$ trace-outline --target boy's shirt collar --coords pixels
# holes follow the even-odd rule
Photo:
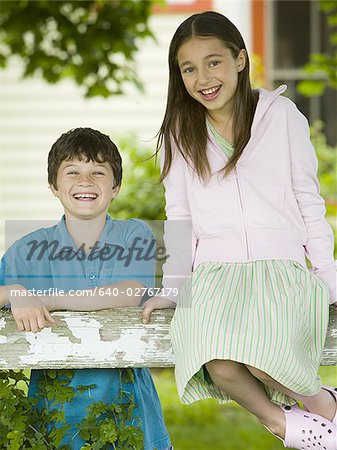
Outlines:
[[[120,227],[118,221],[112,220],[110,216],[106,214],[106,221],[105,226],[100,236],[99,240],[99,244],[100,248],[104,246],[104,244],[115,245],[126,249],[127,244],[123,235]],[[61,219],[56,226],[55,233],[56,234],[55,238],[59,243],[60,247],[71,247],[77,250],[77,247],[69,233],[67,229],[66,224],[65,215],[63,215]]]

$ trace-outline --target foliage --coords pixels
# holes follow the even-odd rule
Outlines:
[[[336,156],[337,152],[337,146],[333,147],[327,144],[325,135],[322,131],[323,126],[322,122],[318,121],[311,127],[311,140],[315,148],[319,163],[318,168],[318,176],[320,184],[320,192],[326,203],[327,218],[333,228],[335,244],[335,257],[337,257],[337,194],[336,190],[337,182],[337,160]]]
[[[330,39],[331,49],[329,53],[317,53],[311,54],[309,63],[303,68],[310,78],[310,79],[302,81],[298,84],[298,91],[305,96],[317,96],[322,95],[327,87],[334,89],[337,89],[337,0],[321,0],[319,5],[321,10],[326,13],[327,21],[328,24],[331,29]]]
[[[320,182],[321,194],[326,201],[328,215],[335,216],[337,212],[337,194],[336,190],[337,182],[337,160],[336,156],[337,152],[337,146],[333,147],[327,144],[325,135],[322,131],[323,123],[317,120],[311,128],[311,139],[316,151],[319,163],[318,174]]]
[[[13,55],[19,56],[24,64],[23,78],[37,73],[49,83],[56,83],[65,78],[70,78],[85,89],[86,96],[100,96],[107,97],[113,94],[120,94],[126,84],[131,83],[141,87],[135,72],[134,57],[141,39],[153,36],[148,26],[148,20],[154,0],[84,0],[80,1],[72,0],[49,1],[45,0],[14,0],[0,2],[0,37],[2,44],[0,48],[0,67],[5,67]]]
[[[147,220],[162,220],[165,218],[164,207],[164,191],[163,186],[159,182],[160,173],[158,161],[153,156],[153,150],[139,145],[134,141],[124,139],[119,144],[123,160],[123,178],[121,190],[117,198],[112,204],[110,208],[110,212],[113,218],[124,219],[135,218],[139,218]]]
[[[1,400],[0,419],[0,448],[14,450],[34,449],[39,450],[66,450],[71,448],[67,445],[60,445],[69,428],[65,421],[63,407],[65,402],[69,401],[79,393],[92,389],[95,385],[77,387],[77,391],[69,385],[74,373],[70,370],[51,370],[43,371],[44,375],[40,381],[37,396],[45,400],[46,408],[37,408],[37,399],[25,396],[29,380],[23,371],[4,370],[0,372],[0,396]],[[107,404],[101,401],[93,403],[87,410],[88,414],[79,426],[79,433],[86,442],[82,449],[100,450],[109,448],[116,445],[120,448],[138,450],[143,449],[143,437],[139,418],[132,418],[135,405],[133,395],[123,390],[123,382],[129,383],[133,381],[133,373],[131,369],[120,370],[120,386],[119,393],[113,404]],[[57,427],[50,427],[52,423],[56,423]],[[58,408],[52,408],[57,404],[62,406]],[[20,386],[23,381],[24,387]]]
[[[115,403],[107,404],[101,401],[92,404],[88,409],[88,414],[85,420],[81,422],[80,435],[87,443],[82,449],[89,450],[96,450],[109,448],[109,444],[116,444],[118,448],[126,450],[130,449],[139,450],[143,449],[143,434],[140,428],[141,424],[139,418],[133,419],[133,411],[135,406],[133,394],[122,389],[123,382],[130,383],[134,382],[134,377],[132,369],[122,369],[120,372],[120,391]]]
[[[260,56],[256,54],[252,54],[250,60],[251,58],[251,82],[254,89],[261,88],[265,87],[264,86],[264,74],[265,70],[264,65],[263,65],[261,56]]]

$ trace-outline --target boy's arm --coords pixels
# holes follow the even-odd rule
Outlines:
[[[130,259],[127,265],[122,268],[124,275],[122,281],[103,286],[69,292],[55,297],[48,297],[43,301],[49,310],[66,310],[89,311],[107,309],[119,307],[139,306],[143,296],[147,293],[147,288],[154,289],[155,280],[155,241],[151,229],[143,221],[136,219],[128,221],[128,225],[125,229],[125,239],[127,243],[127,250],[130,254]],[[116,263],[125,264],[125,261],[116,261]],[[142,256],[139,255],[139,250]]]
[[[27,292],[25,287],[21,285],[8,285],[6,286],[0,286],[0,307],[10,304],[12,313],[18,328],[21,331],[29,331],[36,332],[45,327],[47,322],[51,323],[55,323],[55,320],[53,319],[45,305],[41,302],[40,298],[34,295],[30,296],[24,295],[24,290],[26,294]]]
[[[24,285],[17,283],[20,274],[27,273],[21,264],[24,260],[21,252],[17,250],[19,245],[17,242],[7,250],[0,262],[0,308],[9,305],[17,326],[20,331],[31,331],[35,332],[45,327],[47,322],[52,323],[56,322],[51,316],[48,310],[42,302],[40,298],[26,289]]]
[[[7,305],[10,305],[10,300],[9,300],[11,292],[18,292],[22,290],[20,289],[26,289],[21,285],[9,285],[7,286],[0,286],[0,309]]]
[[[27,295],[27,291],[25,287],[21,285],[16,285],[0,286],[0,308],[8,304],[11,306],[12,313],[19,330],[24,331],[31,331],[35,332],[45,327],[47,322],[52,323],[56,322],[48,311],[61,310],[89,311],[113,308],[113,307],[132,306],[137,306],[140,302],[142,297],[146,291],[146,286],[136,281],[128,280],[110,285],[79,291],[75,291],[73,296],[66,292],[64,295],[46,296]]]
[[[115,307],[134,306],[138,306],[142,297],[146,291],[146,287],[139,282],[130,280],[120,282],[109,285],[82,290],[78,290],[71,292],[66,292],[60,295],[41,297],[41,300],[49,311],[62,310],[85,311],[90,311],[114,308]]]

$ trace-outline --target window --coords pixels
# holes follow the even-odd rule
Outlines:
[[[319,10],[319,1],[295,1],[275,0],[268,3],[268,15],[272,30],[269,34],[272,38],[271,42],[267,42],[268,52],[270,84],[275,87],[284,83],[288,85],[287,95],[296,102],[297,106],[309,119],[310,123],[320,118],[324,123],[324,129],[329,145],[337,145],[337,91],[327,88],[323,96],[307,98],[298,93],[296,89],[297,85],[306,76],[300,68],[308,62],[310,53],[319,52],[323,53],[330,50],[329,36],[330,30],[326,22],[325,14]]]

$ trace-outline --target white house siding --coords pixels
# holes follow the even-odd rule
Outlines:
[[[169,42],[176,28],[188,14],[154,15],[149,22],[158,42],[149,41],[142,43],[137,57],[139,78],[144,82],[145,93],[137,92],[135,88],[130,87],[125,95],[112,97],[108,99],[85,99],[80,88],[69,80],[55,85],[49,85],[37,77],[27,80],[20,80],[20,60],[14,60],[7,69],[0,71],[0,248],[1,255],[5,247],[5,220],[57,220],[62,214],[62,207],[52,195],[47,184],[47,170],[46,159],[52,143],[65,131],[78,126],[88,126],[109,134],[112,139],[116,141],[121,137],[129,136],[138,139],[140,144],[154,147],[155,143],[154,137],[161,123],[165,106],[168,73],[167,66],[167,54]],[[230,17],[239,9],[248,2],[217,2],[216,8]],[[246,13],[241,15],[247,34],[250,33]],[[236,24],[240,27],[236,17],[232,17]]]
[[[213,0],[214,10],[218,11],[226,16],[234,23],[241,33],[247,47],[248,52],[251,53],[252,51],[252,0],[236,0],[232,1],[224,0]]]

